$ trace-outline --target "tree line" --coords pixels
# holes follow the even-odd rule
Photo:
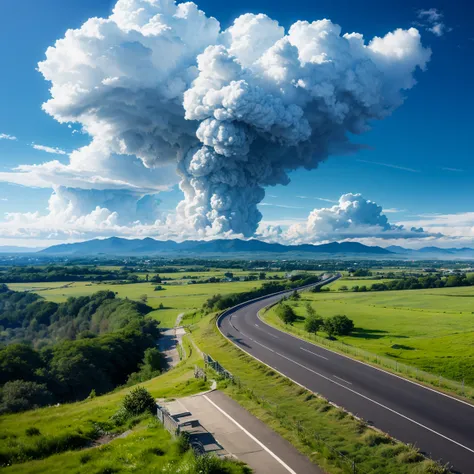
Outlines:
[[[0,412],[14,412],[54,403],[81,400],[91,394],[101,394],[129,381],[135,382],[145,380],[157,374],[161,366],[161,356],[155,346],[159,335],[158,323],[145,315],[152,309],[144,304],[116,298],[113,292],[99,292],[88,297],[70,298],[65,302],[57,304],[45,301],[32,293],[12,292],[3,285],[0,290],[1,333],[14,334],[13,342],[0,348]],[[29,337],[18,343],[20,333]]]
[[[453,287],[472,286],[474,285],[474,274],[467,275],[463,273],[455,274],[445,277],[439,274],[433,275],[426,275],[418,277],[410,277],[402,279],[397,279],[373,284],[369,286],[363,285],[356,285],[351,288],[351,291],[355,292],[378,291],[407,290]],[[340,290],[347,291],[348,287],[340,287]]]
[[[221,311],[249,300],[274,293],[299,287],[319,282],[320,281],[320,277],[316,275],[298,274],[299,275],[293,275],[288,281],[272,281],[263,283],[261,287],[253,289],[249,291],[241,293],[237,293],[226,295],[217,294],[207,299],[202,308],[207,312],[217,311]]]

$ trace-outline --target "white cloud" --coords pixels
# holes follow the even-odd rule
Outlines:
[[[423,47],[419,32],[415,28],[399,29],[368,41],[359,33],[343,34],[340,26],[328,20],[298,21],[287,30],[266,15],[243,14],[224,31],[215,18],[208,17],[192,2],[177,4],[171,0],[118,0],[109,18],[90,18],[80,28],[70,30],[49,49],[38,68],[50,85],[50,97],[42,108],[60,123],[76,126],[91,137],[90,144],[70,153],[68,164],[54,160],[38,165],[21,165],[12,171],[0,173],[0,180],[24,185],[54,188],[53,201],[66,189],[73,208],[50,209],[48,215],[9,215],[10,228],[24,221],[35,228],[74,229],[74,220],[87,227],[81,218],[97,225],[100,232],[122,226],[132,218],[119,206],[113,207],[101,201],[106,191],[122,192],[133,210],[144,195],[168,189],[179,181],[185,198],[177,208],[177,228],[193,229],[196,236],[254,234],[262,217],[257,205],[265,198],[265,187],[289,183],[289,174],[298,168],[313,169],[330,155],[346,154],[362,148],[349,140],[351,136],[366,132],[374,121],[384,119],[404,103],[406,91],[414,86],[416,71],[425,69],[431,55],[430,49]],[[64,149],[33,144],[36,149],[65,156]],[[94,190],[103,191],[95,209],[90,205]],[[137,214],[134,231],[148,225]]]
[[[15,141],[18,139],[15,136],[3,133],[0,133],[0,140],[6,140]]]
[[[53,162],[35,166],[21,166],[11,172],[1,174],[0,179],[28,185],[126,189],[144,192],[166,188],[180,179],[185,198],[176,211],[179,218],[199,234],[236,234],[253,235],[262,216],[257,207],[264,197],[264,187],[289,183],[289,173],[296,168],[312,169],[329,156],[351,152],[361,147],[348,141],[351,135],[364,133],[375,120],[383,120],[404,102],[406,90],[415,85],[414,72],[427,66],[432,51],[422,46],[419,33],[415,28],[399,29],[368,41],[356,33],[342,35],[340,26],[328,20],[295,22],[287,31],[275,21],[265,15],[243,14],[226,30],[222,30],[218,21],[199,10],[194,3],[175,4],[172,0],[119,0],[109,18],[90,18],[78,29],[70,30],[49,49],[38,68],[50,85],[51,97],[42,108],[61,123],[76,125],[91,137],[91,144],[73,153],[68,164]],[[43,150],[61,154],[62,150],[41,146]],[[179,177],[170,179],[170,169],[177,170]]]
[[[304,222],[291,225],[284,236],[287,241],[299,243],[313,243],[330,240],[340,240],[370,237],[382,239],[394,238],[411,239],[409,238],[421,239],[432,235],[427,233],[420,227],[412,226],[408,228],[402,225],[390,223],[383,211],[382,207],[358,194],[349,193],[341,196],[338,203],[330,208],[314,209]]]
[[[30,145],[35,149],[41,151],[43,151],[47,153],[52,154],[67,155],[67,153],[63,150],[57,147],[52,147],[41,145],[35,144]]]

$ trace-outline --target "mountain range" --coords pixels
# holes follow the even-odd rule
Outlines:
[[[141,256],[162,254],[171,255],[194,256],[202,254],[209,255],[251,254],[255,258],[271,254],[299,256],[353,256],[381,258],[418,259],[470,259],[474,260],[474,248],[449,248],[445,249],[431,246],[415,250],[397,246],[391,246],[384,248],[377,246],[369,246],[356,242],[335,242],[318,245],[305,244],[297,245],[287,245],[265,242],[254,239],[249,240],[233,239],[219,239],[208,241],[191,240],[180,242],[170,240],[162,241],[151,238],[137,239],[126,239],[115,237],[104,239],[95,239],[83,242],[55,245],[44,249],[0,246],[0,253],[6,254],[33,253],[43,256],[83,256],[90,255]]]
[[[118,255],[148,255],[165,253],[170,254],[198,254],[267,253],[283,254],[292,253],[346,254],[390,255],[391,252],[380,247],[374,246],[368,246],[355,242],[331,243],[319,245],[304,244],[300,245],[284,245],[276,243],[269,243],[253,239],[249,240],[231,239],[219,239],[208,241],[192,241],[176,242],[171,240],[161,241],[150,238],[140,239],[124,239],[115,237],[104,239],[98,239],[77,243],[54,245],[38,253],[58,256],[75,255],[95,255],[99,254]]]

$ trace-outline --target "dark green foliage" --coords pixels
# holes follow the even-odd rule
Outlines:
[[[156,404],[155,400],[151,394],[143,387],[138,386],[134,389],[124,397],[122,404],[125,411],[131,416],[135,416],[140,415],[146,413],[154,414],[156,411]]]
[[[0,289],[0,325],[4,330],[0,338],[0,342],[8,343],[29,341],[38,347],[64,340],[73,340],[120,330],[133,320],[148,313],[151,309],[146,304],[117,298],[112,291],[101,291],[89,296],[75,298],[71,296],[66,302],[58,304],[45,301],[34,293],[7,291]]]
[[[322,317],[320,317],[315,314],[311,314],[306,318],[305,323],[305,330],[310,333],[315,333],[321,329],[324,325],[324,321]]]
[[[352,292],[372,291],[382,291],[401,290],[422,289],[452,287],[470,286],[474,285],[474,275],[467,275],[463,273],[458,273],[444,277],[440,274],[433,274],[418,276],[411,276],[401,279],[393,279],[389,281],[373,284],[368,288],[365,286],[352,286]]]
[[[314,275],[304,275],[297,275],[298,278],[289,282],[279,282],[273,281],[264,283],[258,288],[245,292],[237,294],[232,294],[223,296],[219,294],[213,296],[206,301],[203,306],[206,311],[221,311],[227,308],[232,307],[243,302],[256,298],[281,291],[288,290],[302,286],[311,284],[319,281],[319,277]]]
[[[133,269],[129,270],[125,269],[121,270],[105,270],[92,266],[64,266],[51,264],[46,267],[33,267],[29,266],[21,267],[10,267],[5,271],[0,274],[0,283],[43,282],[60,282],[83,281],[137,281],[138,277],[132,274]]]
[[[338,335],[348,335],[353,331],[354,327],[353,321],[348,318],[347,316],[343,315],[338,315],[328,318],[324,322],[324,329],[328,334],[329,336]]]
[[[10,344],[0,349],[0,383],[3,387],[0,400],[0,410],[4,412],[14,412],[48,404],[57,401],[61,402],[84,399],[91,393],[101,394],[127,382],[128,376],[141,368],[140,381],[158,375],[161,357],[155,346],[159,336],[158,323],[144,316],[152,309],[145,304],[116,298],[114,293],[109,291],[98,292],[88,297],[70,298],[65,302],[54,306],[53,311],[50,304],[33,294],[16,292],[0,287],[0,305],[5,309],[0,314],[1,321],[10,326],[4,331],[5,339],[22,336],[38,346],[50,343],[39,351],[25,344]],[[45,314],[40,325],[34,314]]]
[[[53,401],[53,395],[47,389],[46,385],[29,381],[15,380],[5,383],[1,390],[1,396],[0,413],[13,412],[11,413],[22,411],[29,409],[35,408],[49,404]]]
[[[291,324],[296,321],[296,315],[293,310],[290,306],[284,303],[281,303],[277,305],[276,312],[279,318],[286,324]]]
[[[24,344],[13,344],[0,349],[0,386],[11,380],[17,380],[19,379],[33,381],[38,379],[37,372],[44,367],[44,363],[39,353],[29,346]]]
[[[25,434],[29,437],[38,436],[41,434],[40,430],[36,427],[30,427],[25,430]]]

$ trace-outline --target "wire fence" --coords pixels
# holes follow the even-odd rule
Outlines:
[[[264,397],[255,393],[253,389],[242,382],[240,378],[233,375],[227,370],[217,361],[207,354],[203,354],[206,369],[211,369],[223,378],[228,380],[236,387],[238,391],[245,395],[274,416],[284,428],[291,431],[297,435],[300,441],[321,453],[341,470],[345,474],[374,474],[374,472],[370,472],[363,469],[358,462],[332,446],[327,442],[321,434],[316,431],[304,427],[303,422],[292,417],[277,404],[270,401]]]

